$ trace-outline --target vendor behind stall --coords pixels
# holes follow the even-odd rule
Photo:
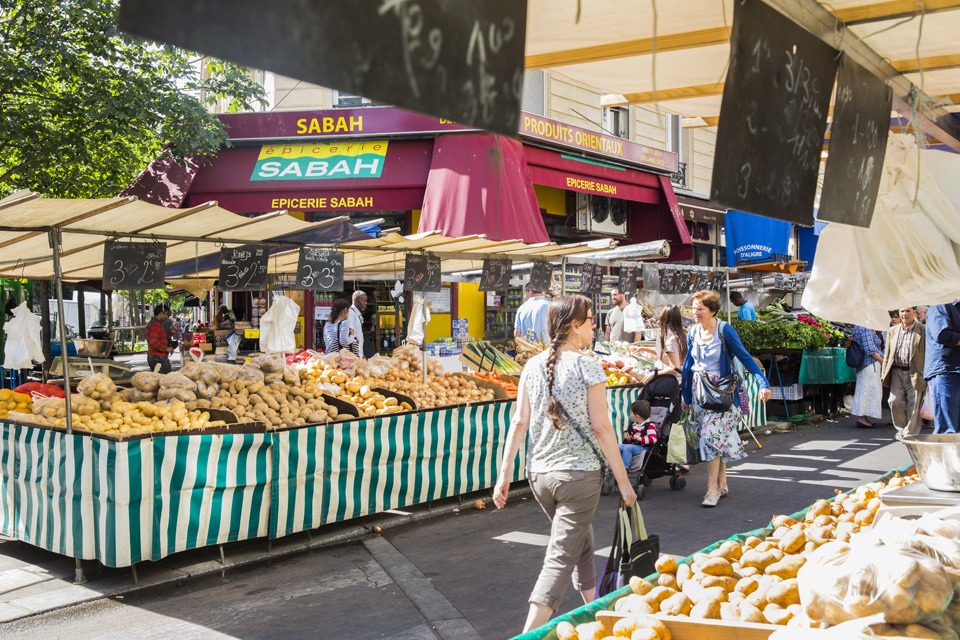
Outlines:
[[[234,330],[237,319],[233,312],[224,304],[222,304],[214,318],[214,323],[217,329],[222,330]]]
[[[154,306],[154,316],[146,326],[146,337],[148,345],[147,363],[150,370],[155,372],[159,364],[159,373],[170,373],[173,368],[168,357],[172,350],[170,341],[171,335],[164,324],[170,315],[170,307],[164,304]]]

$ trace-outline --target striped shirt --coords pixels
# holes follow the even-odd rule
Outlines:
[[[912,338],[914,330],[915,322],[908,327],[901,326],[894,359],[894,365],[898,367],[909,367],[910,360],[912,353]]]
[[[154,316],[146,326],[146,337],[148,345],[148,354],[155,356],[168,356],[167,348],[169,340],[169,333],[160,321]]]
[[[653,422],[648,422],[642,425],[632,423],[628,433],[632,436],[632,440],[625,440],[625,444],[636,444],[649,447],[656,443],[657,439],[657,425]]]

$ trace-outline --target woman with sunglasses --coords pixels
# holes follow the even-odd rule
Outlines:
[[[541,572],[529,599],[530,607],[524,629],[528,631],[545,623],[558,607],[572,578],[585,603],[593,600],[597,582],[592,521],[600,499],[604,463],[610,466],[626,506],[632,506],[637,499],[618,450],[618,440],[611,423],[606,400],[606,377],[600,363],[579,351],[591,345],[594,334],[593,302],[581,295],[568,295],[550,302],[547,317],[550,348],[528,361],[522,373],[518,391],[518,404],[507,438],[506,449],[494,493],[494,502],[499,509],[506,504],[515,457],[524,438],[528,441],[526,471],[534,496],[552,523],[551,534]]]

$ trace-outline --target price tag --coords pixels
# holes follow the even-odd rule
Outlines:
[[[582,265],[581,277],[580,292],[586,294],[593,294],[593,281],[594,265],[589,263]]]
[[[636,267],[632,266],[627,267],[625,266],[619,268],[619,279],[618,286],[620,290],[628,299],[636,294],[637,271]]]
[[[509,287],[512,271],[512,262],[508,259],[484,259],[479,290],[482,291],[506,291]]]
[[[104,290],[151,290],[164,288],[165,262],[167,245],[165,243],[118,241],[108,240],[104,246],[103,273],[102,281]]]
[[[758,273],[752,275],[752,284],[754,288],[759,289],[763,288],[763,275]]]
[[[242,247],[226,248],[221,249],[221,261],[219,273],[219,286],[221,290],[230,291],[257,291],[266,289],[269,251],[265,245],[247,245]]]
[[[552,286],[552,279],[553,269],[550,263],[543,261],[535,261],[531,267],[530,283],[533,289],[540,292],[548,292]]]
[[[419,292],[439,292],[441,288],[441,265],[439,257],[431,254],[417,254],[407,253],[405,259],[404,290]]]
[[[696,292],[704,290],[707,288],[710,281],[710,275],[709,271],[702,269],[698,269],[695,274],[693,283],[691,287],[691,292]]]
[[[244,339],[259,339],[259,329],[244,329]]]
[[[675,292],[676,282],[676,270],[671,267],[665,267],[660,270],[660,292],[666,294],[671,294]]]
[[[304,247],[300,249],[299,256],[296,287],[301,289],[338,292],[343,291],[344,277],[344,253],[329,250]]]
[[[777,273],[774,277],[774,285],[776,289],[781,290],[785,289],[785,282],[783,274]]]
[[[692,270],[687,268],[682,268],[678,270],[678,277],[675,292],[679,294],[688,294],[692,292],[693,279],[694,275]]]
[[[642,290],[652,291],[656,291],[660,289],[659,265],[655,263],[644,263],[642,267],[643,283]]]

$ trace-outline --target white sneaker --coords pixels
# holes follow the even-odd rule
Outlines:
[[[718,491],[709,491],[704,497],[702,504],[703,507],[715,507],[718,503],[720,495]]]

